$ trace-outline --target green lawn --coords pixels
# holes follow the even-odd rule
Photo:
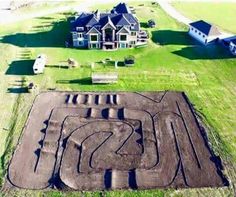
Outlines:
[[[183,1],[185,2],[173,2],[173,6],[178,10],[184,15],[194,20],[198,20],[202,19],[210,22],[218,26],[223,30],[228,31],[234,33],[236,33],[235,19],[236,15],[236,2],[189,2]]]
[[[139,91],[151,91],[172,90],[185,91],[204,121],[208,126],[208,136],[216,154],[220,155],[225,165],[225,172],[235,185],[236,177],[235,169],[236,155],[236,137],[235,133],[236,127],[236,80],[235,76],[236,70],[235,64],[236,60],[231,57],[226,50],[218,46],[203,47],[194,42],[186,33],[187,28],[168,16],[157,6],[153,6],[149,3],[143,3],[146,5],[141,7],[141,3],[137,2],[130,4],[136,8],[137,16],[143,24],[151,17],[158,21],[158,29],[148,29],[151,38],[147,48],[128,49],[111,52],[96,50],[83,50],[64,48],[64,41],[68,38],[69,26],[67,20],[70,15],[69,13],[62,13],[34,19],[18,24],[0,27],[0,109],[1,113],[0,120],[0,173],[3,182],[9,160],[19,139],[21,132],[36,93],[30,94],[25,93],[24,85],[31,81],[37,84],[39,91],[44,91],[49,89],[83,91],[104,91],[108,90]],[[164,196],[197,196],[201,195],[208,196],[232,196],[234,192],[232,186],[228,188],[211,189],[163,190],[129,192],[131,191],[119,192],[86,193],[86,196]],[[91,73],[96,71],[117,71],[119,75],[119,83],[112,85],[91,85],[89,79]],[[89,66],[91,62],[98,62],[108,57],[114,60],[121,60],[128,55],[134,55],[136,59],[136,64],[133,68],[121,67],[115,70],[112,66],[102,66],[97,64],[93,70]],[[43,75],[33,76],[31,69],[32,61],[40,52],[48,55],[48,66]],[[59,192],[47,192],[17,191],[9,194],[19,196],[31,195],[66,196]],[[82,66],[76,69],[70,69],[58,68],[70,57],[76,59]],[[79,193],[65,193],[76,197]],[[110,5],[102,6],[106,10]]]

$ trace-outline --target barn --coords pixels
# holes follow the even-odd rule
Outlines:
[[[219,38],[221,34],[219,30],[215,26],[208,23],[202,20],[200,20],[189,24],[189,35],[201,43],[205,45],[212,43],[213,43]]]

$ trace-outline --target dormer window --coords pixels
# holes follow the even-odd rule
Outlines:
[[[84,31],[84,27],[77,27],[76,30],[79,31]]]

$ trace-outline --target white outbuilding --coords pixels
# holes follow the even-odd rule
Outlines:
[[[42,54],[40,55],[38,55],[35,61],[33,66],[33,70],[34,74],[39,74],[44,72],[44,70],[46,63],[46,55]]]
[[[235,55],[236,55],[236,39],[233,40],[232,39],[229,45],[229,48],[232,54]]]
[[[188,32],[190,36],[191,36],[200,42],[205,45],[212,43],[217,40],[220,36],[221,34],[219,30],[215,26],[208,23],[202,20],[200,20],[189,24],[189,32]]]

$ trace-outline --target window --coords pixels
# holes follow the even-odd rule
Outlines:
[[[131,45],[135,45],[137,43],[135,41],[131,41],[130,43]]]
[[[194,29],[195,28],[191,28],[192,32]]]
[[[83,46],[83,42],[81,41],[79,41],[78,44],[79,46]]]
[[[203,35],[203,38],[205,38],[205,35]]]
[[[127,35],[120,35],[120,41],[126,41],[127,39]]]
[[[200,31],[199,34],[200,35],[201,35]]]
[[[91,35],[90,38],[91,41],[98,41],[98,36],[96,35]]]
[[[136,36],[136,32],[131,32],[131,36]]]
[[[83,34],[82,33],[78,33],[78,38],[82,38],[83,36]]]
[[[197,33],[197,30],[195,30],[195,33]]]
[[[76,27],[77,31],[84,31],[84,27],[77,27],[77,29]]]

